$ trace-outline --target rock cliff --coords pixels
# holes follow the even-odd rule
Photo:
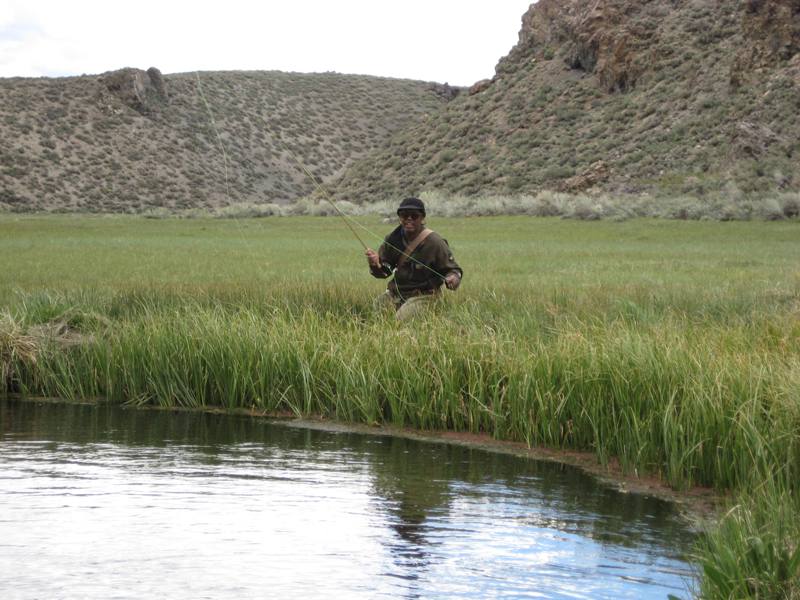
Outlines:
[[[518,42],[497,65],[494,77],[479,82],[415,129],[400,134],[380,152],[352,166],[332,189],[342,197],[362,198],[380,188],[387,197],[428,190],[467,195],[584,189],[635,194],[643,192],[700,196],[707,194],[748,194],[800,189],[800,0],[538,0],[522,17]]]

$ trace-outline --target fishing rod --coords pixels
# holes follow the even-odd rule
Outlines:
[[[287,144],[279,136],[278,140],[291,158],[296,163],[326,200],[331,204],[366,252],[369,248],[352,226],[351,221],[375,238],[380,239],[389,247],[397,251],[408,260],[418,264],[430,271],[438,277],[444,280],[446,277],[428,265],[414,258],[402,249],[390,243],[390,242],[347,215],[340,209],[329,192],[305,166]]]
[[[430,266],[416,259],[402,249],[392,244],[386,239],[372,231],[357,221],[345,214],[337,205],[328,191],[299,160],[293,152],[286,146],[284,146],[288,153],[320,192],[323,196],[334,208],[356,238],[361,244],[365,251],[369,249],[368,247],[352,226],[351,221],[363,229],[372,236],[378,239],[381,239],[384,244],[400,253],[404,257],[428,270],[444,281],[446,277]]]
[[[290,156],[297,164],[315,186],[334,208],[364,249],[365,251],[369,248],[352,226],[347,216],[338,206],[334,201],[332,197],[316,178],[296,156],[285,143],[284,146]],[[368,230],[369,233],[374,234]]]

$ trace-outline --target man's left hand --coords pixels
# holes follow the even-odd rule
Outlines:
[[[447,288],[451,290],[455,290],[459,287],[461,280],[460,275],[456,272],[451,272],[445,277],[444,281]]]

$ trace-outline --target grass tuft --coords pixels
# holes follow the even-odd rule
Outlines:
[[[0,312],[0,392],[7,393],[16,390],[25,368],[35,365],[38,353],[38,347],[33,338],[25,334],[22,326],[9,312]]]

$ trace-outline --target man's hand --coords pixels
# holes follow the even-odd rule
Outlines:
[[[445,277],[444,281],[447,288],[451,290],[455,290],[459,287],[461,280],[460,274],[456,271],[452,271]]]
[[[379,256],[377,252],[370,248],[365,249],[365,254],[367,258],[369,266],[374,269],[380,269],[381,265]]]

